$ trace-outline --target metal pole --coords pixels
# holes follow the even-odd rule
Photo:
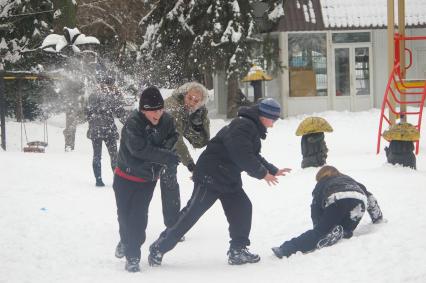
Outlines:
[[[387,21],[388,43],[388,61],[389,77],[391,73],[392,73],[394,64],[394,26],[395,22],[394,15],[394,0],[388,0],[387,3]],[[391,125],[395,125],[396,115],[389,109],[389,116]],[[391,96],[389,100],[391,106],[395,109],[395,100]]]
[[[5,151],[6,149],[6,133],[5,114],[5,110],[6,112],[5,105],[5,94],[4,73],[4,68],[2,62],[0,62],[0,114],[1,134],[1,146]]]
[[[398,0],[398,30],[399,36],[404,37],[405,35],[405,0]],[[401,78],[404,79],[406,78],[405,59],[405,41],[406,40],[403,39],[399,40],[399,46],[400,68]],[[400,108],[401,112],[406,112],[407,108],[407,104],[401,103]],[[405,114],[402,114],[400,118],[401,122],[407,122],[407,118]],[[405,95],[400,95],[400,99],[403,103],[407,100]]]

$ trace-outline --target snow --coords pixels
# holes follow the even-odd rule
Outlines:
[[[53,34],[49,34],[43,41],[41,47],[43,49],[47,47],[55,46],[55,51],[58,52],[59,52],[68,44],[67,41],[63,35]]]
[[[87,36],[84,34],[80,34],[77,38],[74,43],[74,45],[91,44],[100,44],[100,41],[95,37],[91,36]]]
[[[14,7],[14,6],[18,4],[19,3],[12,3],[14,2],[8,3],[8,1],[6,0],[1,0],[0,3],[0,8],[1,6],[0,13],[0,18],[4,18],[9,16],[10,12]],[[18,2],[17,0],[16,2]]]
[[[46,51],[51,52],[61,52],[62,49],[69,44],[67,40],[64,35],[54,34],[49,34],[43,41],[40,48]],[[71,28],[66,28],[69,33],[71,41],[77,36],[73,44],[71,45],[74,52],[78,53],[81,49],[77,45],[92,44],[100,44],[99,40],[95,37],[91,36],[86,36],[85,34],[81,34],[77,28],[69,29]],[[55,46],[55,48],[52,47]]]
[[[20,153],[20,123],[7,121],[7,151],[0,151],[0,230],[0,282],[16,283],[85,282],[284,282],[426,282],[424,259],[426,228],[424,202],[426,198],[426,141],[421,140],[416,170],[386,164],[385,153],[375,154],[379,109],[363,112],[326,112],[314,114],[326,118],[335,131],[325,135],[329,152],[328,163],[361,182],[376,196],[388,223],[372,225],[366,214],[351,240],[341,240],[337,245],[304,255],[300,254],[280,260],[272,255],[271,248],[311,227],[309,206],[317,168],[301,169],[300,137],[294,136],[298,125],[307,116],[298,116],[278,121],[263,143],[262,155],[280,167],[293,167],[292,173],[280,178],[279,185],[269,188],[265,182],[243,175],[244,187],[253,204],[253,220],[250,250],[260,254],[262,260],[256,264],[241,266],[228,266],[226,254],[229,239],[226,220],[219,202],[214,205],[186,235],[187,240],[165,255],[162,267],[150,268],[147,263],[148,247],[164,228],[158,186],[151,204],[146,242],[142,247],[141,273],[130,274],[124,270],[124,260],[114,258],[114,250],[119,238],[115,203],[107,150],[103,149],[103,175],[106,188],[95,188],[91,165],[92,151],[90,141],[86,138],[87,124],[78,125],[75,152],[63,152],[64,115],[55,116],[48,120],[49,146],[44,154]],[[192,189],[188,171],[180,165],[178,172],[183,204],[189,199]],[[25,124],[29,140],[43,139],[43,123],[34,122]],[[230,121],[211,119],[212,136]],[[202,151],[191,149],[196,159]],[[420,136],[426,137],[424,127]]]
[[[325,28],[336,27],[383,27],[387,26],[387,0],[364,0],[352,1],[330,0],[321,0],[321,7]],[[422,0],[410,0],[405,2],[406,25],[422,25],[426,24],[426,1]],[[397,25],[398,19],[398,1],[395,1],[395,22]]]
[[[54,19],[58,19],[62,14],[61,10],[59,9],[58,9],[54,12],[53,17]]]
[[[283,5],[277,4],[274,9],[268,14],[268,19],[272,21],[276,21],[276,19],[282,16],[284,16],[284,12]]]
[[[219,43],[216,45],[219,45],[223,43],[228,42],[229,42],[231,38],[231,42],[236,43],[239,41],[242,36],[241,27],[239,24],[237,27],[238,31],[234,29],[234,23],[231,19],[228,23],[227,27],[222,36]]]
[[[7,44],[5,40],[3,36],[0,41],[0,49],[7,49],[7,47],[8,49]]]
[[[146,31],[143,37],[143,44],[141,45],[141,49],[145,49],[149,47],[149,43],[153,40],[155,39],[155,35],[157,34],[158,28],[159,27],[161,23],[157,24],[151,24],[146,27]]]

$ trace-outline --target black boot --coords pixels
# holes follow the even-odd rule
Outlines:
[[[98,157],[94,157],[93,159],[92,166],[94,174],[96,181],[96,185],[97,187],[101,187],[105,186],[105,185],[102,180],[101,173],[101,167],[100,158]]]
[[[155,243],[151,245],[149,249],[150,253],[148,257],[148,262],[151,267],[160,266],[162,262],[163,254],[159,251],[158,247]]]
[[[260,256],[256,254],[250,253],[246,247],[242,247],[244,248],[230,248],[228,252],[227,251],[228,257],[228,263],[231,265],[240,265],[248,263],[256,263],[260,261]]]
[[[115,252],[115,257],[119,258],[123,258],[125,256],[126,246],[125,244],[124,244],[120,241],[117,246]]]
[[[141,260],[138,258],[128,258],[125,265],[125,270],[127,270],[129,272],[139,272],[140,270],[139,261]]]
[[[335,227],[331,229],[332,230],[321,239],[319,240],[317,244],[317,248],[320,249],[324,247],[327,247],[336,244],[344,235],[344,231],[342,226],[340,225],[336,225]]]
[[[101,177],[97,177],[99,178],[96,178],[96,186],[99,187],[104,187],[105,185],[103,182]]]
[[[284,257],[289,257],[294,253],[288,249],[284,246],[279,246],[281,247],[273,247],[272,250],[273,251],[275,256],[280,259]]]

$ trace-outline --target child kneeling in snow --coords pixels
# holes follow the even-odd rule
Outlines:
[[[373,223],[378,223],[384,218],[375,198],[364,186],[348,176],[341,173],[333,166],[324,166],[318,172],[316,176],[317,183],[312,193],[313,197],[311,208],[311,216],[313,224],[313,229],[307,231],[297,237],[283,243],[281,246],[272,248],[275,255],[279,258],[288,257],[299,251],[305,253],[313,251],[320,248],[333,245],[342,238],[351,238],[355,229],[363,217],[366,206]]]

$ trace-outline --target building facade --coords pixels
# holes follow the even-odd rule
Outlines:
[[[389,68],[388,63],[387,8],[387,0],[363,0],[355,1],[333,0],[294,0],[284,2],[284,15],[276,26],[268,34],[270,40],[275,41],[273,45],[278,47],[279,72],[272,72],[273,80],[264,83],[265,96],[277,98],[282,103],[284,117],[332,110],[341,111],[361,111],[380,107],[388,79]],[[426,0],[411,0],[406,2],[406,36],[426,36]],[[406,41],[406,48],[411,50],[411,56],[407,53],[407,63],[412,57],[412,65],[407,71],[407,79],[426,79],[426,40]],[[250,97],[251,89],[243,84],[242,87]]]

